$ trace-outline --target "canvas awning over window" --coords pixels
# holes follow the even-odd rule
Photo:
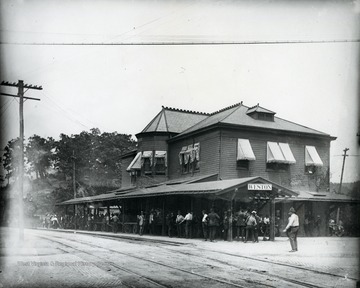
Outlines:
[[[129,171],[139,169],[141,169],[141,154],[143,153],[139,152],[137,154],[130,164],[127,168],[126,170]]]
[[[141,163],[142,167],[144,163],[144,158],[149,158],[150,160],[150,166],[152,166],[152,160],[153,152],[151,151],[143,151],[142,154],[142,159]]]
[[[323,163],[315,147],[313,146],[306,146],[305,149],[305,165],[308,166],[323,166]]]
[[[179,153],[179,162],[181,166],[183,163],[183,157],[185,156],[182,156],[186,153],[187,149],[187,146],[183,146],[180,152]]]
[[[256,158],[253,151],[249,141],[248,139],[238,139],[237,154],[237,160],[256,160]]]
[[[296,163],[296,161],[294,157],[292,152],[288,143],[279,143],[280,148],[284,156],[284,157],[288,164],[292,164]]]
[[[285,163],[285,159],[283,154],[282,153],[279,145],[275,142],[267,142],[267,163]]]
[[[200,143],[195,143],[194,146],[194,155],[196,156],[194,156],[197,161],[201,160],[200,159]]]
[[[187,149],[184,154],[184,164],[188,164],[190,160],[191,163],[191,156],[193,152],[193,145],[189,145],[188,144]]]
[[[279,163],[292,164],[296,163],[296,161],[292,153],[288,143],[267,142],[267,163]]]
[[[160,158],[164,158],[165,167],[167,167],[167,152],[165,151],[155,151],[155,156],[154,163],[155,161],[154,165],[156,165],[157,159]]]

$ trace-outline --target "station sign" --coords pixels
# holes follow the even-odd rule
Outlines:
[[[260,183],[253,184],[249,183],[248,186],[248,190],[260,190],[271,191],[272,189],[272,184],[258,184]]]

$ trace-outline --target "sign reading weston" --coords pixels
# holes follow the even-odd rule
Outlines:
[[[248,184],[248,190],[264,190],[271,191],[272,189],[272,184]]]

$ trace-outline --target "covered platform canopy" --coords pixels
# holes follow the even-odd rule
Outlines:
[[[360,196],[356,197],[349,195],[339,194],[335,193],[323,192],[300,191],[299,191],[298,192],[298,197],[292,201],[296,201],[319,202],[329,202],[350,203],[360,203]]]
[[[68,200],[56,205],[73,205],[87,203],[103,202],[112,200],[166,196],[173,195],[182,195],[205,196],[211,199],[238,200],[248,202],[255,198],[261,199],[286,198],[298,196],[298,193],[261,177],[249,177],[243,178],[192,183],[168,184],[161,184],[156,186],[140,188],[136,187],[126,189],[122,189],[99,195]]]
[[[262,206],[268,203],[269,214],[272,220],[270,223],[270,239],[274,240],[275,206],[275,199],[294,198],[299,195],[298,193],[280,185],[258,176],[254,177],[238,178],[234,179],[209,181],[214,174],[195,178],[174,180],[154,186],[141,188],[139,187],[126,188],[117,190],[104,194],[89,197],[85,197],[68,200],[57,204],[65,206],[74,205],[88,206],[93,205],[99,207],[109,207],[110,205],[119,204],[126,210],[124,207],[134,207],[138,203],[147,203],[150,201],[162,205],[163,217],[164,217],[167,206],[173,204],[172,208],[179,206],[182,198],[192,210],[196,213],[200,212],[199,208],[202,201],[224,201],[228,204],[222,205],[222,209],[228,209],[233,213],[234,203],[239,202],[249,204],[253,202],[260,203]],[[230,225],[229,232],[232,238],[232,225]],[[199,204],[196,209],[193,205],[195,202]],[[163,221],[163,232],[165,228],[165,221]],[[123,217],[127,213],[123,212]],[[125,223],[125,217],[122,222]]]

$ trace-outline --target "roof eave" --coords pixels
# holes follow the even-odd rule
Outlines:
[[[157,136],[170,135],[172,137],[173,135],[177,135],[179,134],[178,132],[162,131],[153,131],[149,132],[141,132],[137,134],[134,135],[138,138],[140,138],[144,136]]]
[[[299,135],[303,136],[305,135],[311,137],[316,137],[329,140],[332,141],[337,139],[337,137],[332,136],[328,134],[322,134],[303,132],[287,130],[276,129],[272,128],[267,128],[245,125],[234,124],[222,123],[219,122],[187,133],[181,133],[170,139],[167,141],[170,142],[180,140],[196,134],[201,133],[218,128],[240,128],[248,130],[255,131],[253,130],[264,132],[264,131],[272,133],[280,133],[278,132],[285,133],[295,135]]]

